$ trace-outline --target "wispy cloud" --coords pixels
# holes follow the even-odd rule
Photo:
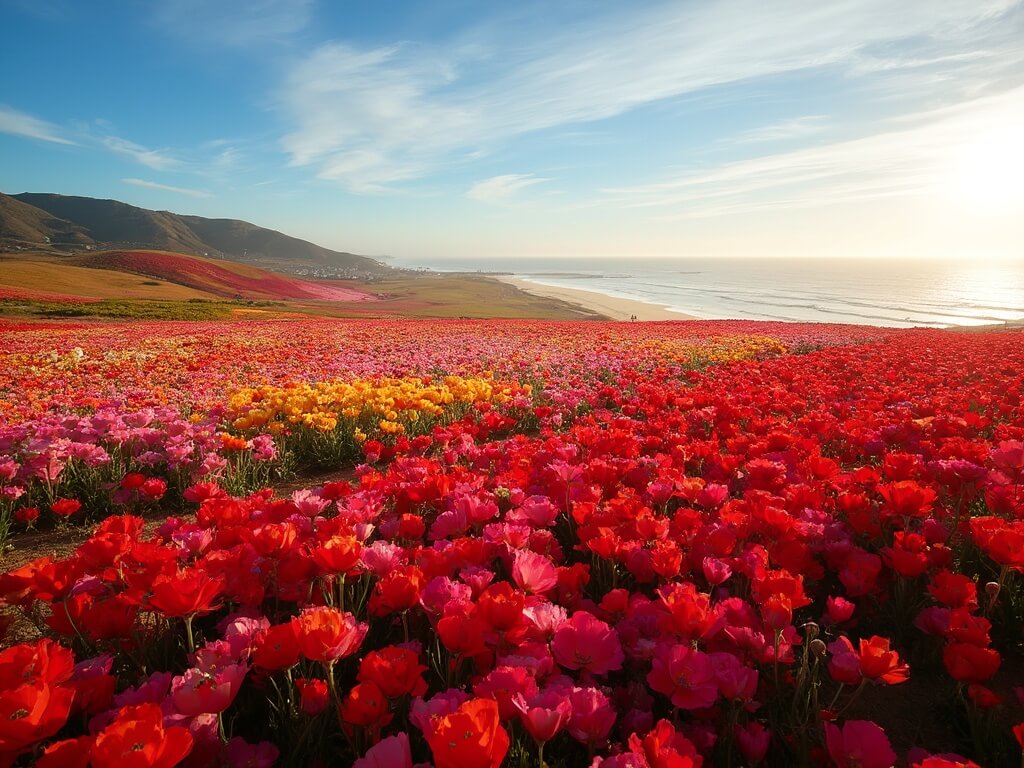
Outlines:
[[[208,198],[213,196],[210,192],[203,190],[179,187],[141,179],[133,178],[123,178],[121,182],[131,185],[151,189],[175,193],[196,198]]]
[[[757,157],[702,170],[695,170],[652,183],[604,190],[608,197],[602,202],[607,205],[653,209],[664,219],[699,218],[769,209],[818,207],[870,199],[941,193],[947,190],[956,171],[953,165],[958,152],[982,139],[995,128],[1024,134],[1024,85],[996,96],[981,98],[955,107],[920,113],[897,126],[867,137]]]
[[[289,41],[308,26],[314,6],[314,0],[219,0],[213,3],[206,0],[161,0],[156,5],[156,22],[162,28],[194,42],[214,43],[238,48],[266,46]]]
[[[105,136],[100,139],[101,144],[109,150],[127,157],[140,164],[155,170],[163,171],[173,169],[180,165],[180,161],[168,154],[166,150],[153,150],[119,137],[113,136]]]
[[[550,180],[529,174],[507,174],[492,177],[474,184],[465,194],[468,198],[487,203],[496,203],[508,201],[520,191],[526,188]]]
[[[58,128],[50,123],[0,103],[0,133],[4,133],[64,145],[75,145],[75,142],[61,136]]]
[[[798,117],[776,122],[744,132],[734,137],[730,137],[730,142],[744,144],[764,143],[806,138],[812,135],[821,133],[827,125],[827,117],[822,115],[814,115]]]
[[[904,70],[919,60],[939,61],[990,33],[999,16],[1017,4],[1015,0],[946,0],[942,2],[893,4],[887,0],[835,0],[810,6],[800,0],[769,4],[756,0],[725,0],[714,3],[663,3],[639,12],[633,6],[560,31],[541,32],[524,44],[522,35],[506,34],[502,41],[472,39],[432,46],[404,43],[366,50],[335,41],[314,49],[291,68],[280,96],[280,106],[292,126],[282,142],[294,165],[311,167],[323,178],[333,179],[357,191],[428,175],[441,167],[486,153],[523,134],[610,118],[645,105],[722,86],[811,69],[830,68],[863,77],[870,56],[876,70],[884,65]],[[914,41],[915,61],[898,64],[886,52],[904,41]]]

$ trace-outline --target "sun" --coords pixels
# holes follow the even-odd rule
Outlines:
[[[977,213],[1006,214],[1014,211],[1024,213],[1024,136],[1018,123],[986,128],[952,149],[950,171],[948,182],[950,194],[960,203]]]

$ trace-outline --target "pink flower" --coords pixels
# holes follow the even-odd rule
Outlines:
[[[245,664],[224,666],[214,674],[205,673],[197,669],[190,669],[182,676],[175,678],[172,684],[171,697],[175,709],[182,715],[191,716],[221,712],[227,709],[234,700],[248,671]]]
[[[557,571],[550,559],[538,553],[528,550],[519,550],[515,552],[512,570],[513,581],[524,591],[531,594],[546,594],[557,585]]]
[[[408,737],[404,732],[384,739],[367,751],[365,755],[353,764],[353,768],[412,768],[412,759]]]
[[[557,662],[565,668],[574,670],[585,669],[595,675],[601,675],[621,668],[624,656],[618,636],[607,624],[586,611],[578,611],[555,631],[552,643],[552,652]]]
[[[518,711],[515,704],[516,697],[525,697],[531,699],[538,694],[538,686],[535,679],[525,667],[502,666],[492,670],[474,686],[473,691],[477,697],[494,699],[498,702],[500,719],[506,720],[514,718]]]
[[[414,699],[411,705],[409,719],[411,723],[425,733],[430,732],[430,723],[433,718],[446,716],[457,711],[460,705],[471,698],[466,692],[459,689],[452,688],[434,695],[427,702],[421,698]]]
[[[609,699],[598,689],[590,687],[586,688],[573,688],[569,695],[569,700],[572,710],[567,729],[572,737],[583,744],[596,745],[605,741],[616,720],[616,712]]]
[[[564,692],[554,689],[550,689],[533,696],[528,700],[521,694],[516,694],[513,698],[513,703],[520,716],[521,721],[529,734],[538,743],[547,742],[566,725],[572,712],[571,704],[565,697]]]
[[[823,618],[825,624],[840,624],[850,619],[855,611],[856,605],[842,597],[833,597],[829,596],[826,601],[826,612]]]
[[[829,754],[838,768],[892,768],[896,760],[896,756],[883,729],[873,722],[867,721],[852,720],[844,723],[842,729],[830,723],[825,723],[826,744]]]
[[[758,674],[757,670],[745,665],[733,654],[724,652],[709,653],[713,665],[716,682],[723,697],[730,701],[750,701],[755,696],[758,680]]]
[[[652,671],[647,675],[647,680],[652,689],[668,696],[674,706],[684,709],[700,709],[710,706],[718,697],[718,687],[715,677],[715,671],[709,656],[686,645],[662,645],[656,651],[652,663]]]
[[[732,574],[732,569],[728,563],[721,559],[709,556],[704,558],[702,562],[702,570],[709,584],[716,586],[720,585],[729,579]]]

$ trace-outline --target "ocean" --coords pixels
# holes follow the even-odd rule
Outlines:
[[[878,259],[607,259],[496,259],[476,262],[464,259],[391,260],[395,267],[424,267],[439,271],[507,273],[533,283],[586,290],[662,306],[703,319],[751,319],[851,323],[896,327],[929,327],[973,326],[1024,320],[1024,263],[889,261]]]

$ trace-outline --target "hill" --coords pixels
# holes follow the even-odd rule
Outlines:
[[[66,263],[95,270],[108,270],[120,273],[128,273],[153,278],[225,298],[313,300],[318,301],[360,301],[369,298],[368,294],[346,288],[311,282],[271,272],[257,267],[176,253],[152,251],[134,250],[103,252],[74,257]]]
[[[83,228],[37,207],[28,204],[9,196],[0,194],[0,241],[19,241],[38,244],[61,243],[81,245],[90,244],[94,242],[85,232]]]
[[[94,245],[105,248],[155,249],[238,261],[290,272],[306,271],[328,277],[352,277],[387,273],[389,268],[370,258],[333,250],[243,221],[227,219],[213,219],[145,209],[114,200],[40,193],[0,194],[0,240],[12,244],[37,247],[56,244]]]

